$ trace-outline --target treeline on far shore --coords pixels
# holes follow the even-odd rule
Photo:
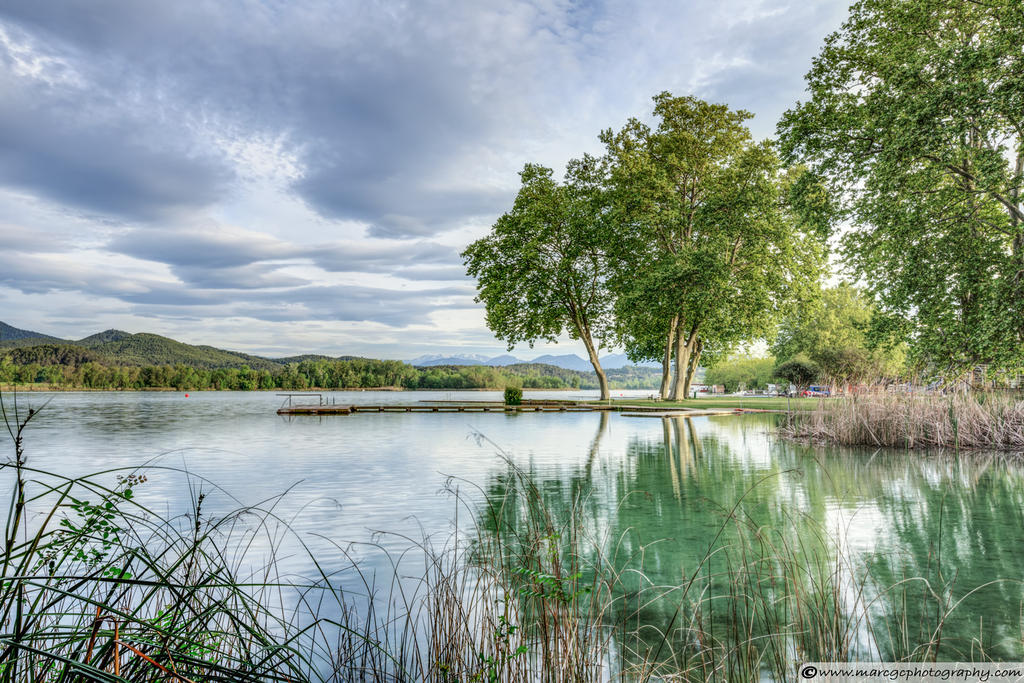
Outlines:
[[[15,364],[8,355],[0,358],[0,385],[17,386],[43,384],[56,389],[101,389],[122,390],[168,388],[183,390],[298,390],[312,388],[328,389],[393,387],[409,389],[502,389],[509,385],[532,389],[593,389],[598,387],[597,375],[540,364],[520,364],[502,367],[480,366],[447,366],[415,367],[400,361],[367,359],[330,360],[320,359],[282,364],[279,368],[255,369],[247,366],[227,368],[200,368],[183,364],[169,365],[131,366],[105,364],[93,361],[46,364],[35,363]],[[655,388],[661,376],[657,369],[634,367],[608,371],[612,387],[620,389]]]

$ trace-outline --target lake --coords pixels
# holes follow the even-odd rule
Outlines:
[[[930,577],[933,588],[957,606],[945,628],[942,659],[966,659],[981,649],[995,659],[1024,660],[1020,617],[1024,599],[1024,469],[994,456],[907,455],[899,452],[812,447],[775,438],[775,414],[755,414],[671,419],[626,417],[608,413],[395,413],[318,417],[283,417],[275,414],[283,399],[269,392],[99,393],[20,394],[20,407],[48,405],[25,434],[28,465],[69,476],[154,463],[137,495],[148,506],[174,514],[187,513],[197,492],[205,492],[204,515],[218,515],[242,505],[269,504],[311,547],[327,570],[341,570],[349,561],[336,544],[381,576],[391,570],[379,547],[397,554],[425,535],[442,539],[452,531],[456,505],[449,490],[456,486],[470,507],[502,493],[509,460],[528,473],[552,509],[566,508],[580,491],[586,491],[585,510],[595,538],[613,539],[625,556],[643,554],[643,571],[653,583],[678,584],[697,568],[731,513],[751,528],[771,529],[796,543],[811,536],[827,535],[855,571],[869,571],[879,585],[892,585],[907,577]],[[498,392],[338,392],[324,394],[337,403],[406,403],[411,401],[499,399]],[[894,595],[876,591],[864,600],[921,618],[917,583],[904,608]],[[281,568],[296,576],[313,572],[307,555],[290,551],[281,558]],[[652,623],[668,623],[676,606],[664,603],[644,611]],[[585,397],[588,392],[528,392],[527,397]],[[868,643],[865,651],[889,651],[888,643]],[[728,524],[718,544],[730,542]]]

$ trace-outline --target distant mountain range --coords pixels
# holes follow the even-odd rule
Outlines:
[[[0,355],[9,355],[16,364],[38,363],[45,366],[59,358],[72,359],[77,363],[91,361],[115,365],[137,366],[158,365],[186,365],[199,368],[235,368],[246,366],[251,368],[272,370],[290,363],[308,360],[352,360],[353,356],[333,357],[309,354],[273,359],[201,345],[191,345],[158,335],[147,333],[132,333],[111,329],[77,340],[67,340],[34,331],[19,329],[0,321]],[[417,366],[467,365],[508,366],[518,364],[544,364],[568,370],[592,372],[593,368],[588,361],[574,354],[541,356],[530,361],[506,354],[492,357],[472,354],[447,355],[436,354],[417,357],[407,363]],[[602,367],[609,370],[635,366],[622,354],[610,354],[601,358]],[[638,364],[642,367],[660,367],[656,364]]]
[[[405,362],[415,366],[470,365],[503,366],[526,363],[551,365],[560,368],[588,372],[593,370],[591,363],[575,354],[555,355],[543,355],[531,360],[521,359],[508,354],[492,357],[483,356],[478,354],[467,354],[453,355],[434,354],[421,356]],[[603,369],[616,369],[635,366],[646,367],[660,367],[659,363],[645,363],[635,364],[629,361],[625,354],[609,354],[599,358]]]

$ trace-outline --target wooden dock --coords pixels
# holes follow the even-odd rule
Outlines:
[[[409,404],[330,404],[319,394],[281,394],[289,398],[276,412],[280,415],[348,415],[356,413],[497,413],[578,412],[619,412],[630,417],[656,417],[695,416],[734,414],[737,410],[682,408],[667,408],[655,405],[631,405],[623,403],[601,403],[560,400],[525,400],[519,405],[506,405],[501,402],[479,400],[455,401],[428,400]],[[307,397],[318,396],[319,403],[298,404],[291,399],[301,396]]]
[[[283,406],[276,412],[281,415],[347,415],[355,413],[475,413],[496,412],[500,413],[523,412],[589,412],[616,411],[620,408],[614,405],[570,404],[565,403],[551,404],[542,403],[511,406],[500,403],[469,402],[465,403],[439,404],[435,403],[363,405],[345,404],[334,404],[308,405],[296,404]]]

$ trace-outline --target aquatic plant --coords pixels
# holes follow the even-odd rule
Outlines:
[[[815,410],[793,415],[780,429],[785,436],[843,445],[863,445],[879,447],[917,448],[989,449],[1024,453],[1024,396],[1010,393],[991,393],[971,394],[958,393],[949,395],[927,394],[878,394],[834,399],[821,402]]]
[[[273,512],[250,507],[214,519],[203,514],[204,494],[194,494],[191,515],[168,519],[136,502],[135,489],[146,482],[146,470],[105,472],[86,477],[68,477],[31,467],[24,451],[24,430],[40,414],[35,410],[9,415],[4,405],[4,417],[15,446],[15,458],[0,470],[13,475],[11,498],[3,540],[0,597],[0,681],[306,681],[333,663],[319,628],[323,621],[309,610],[313,594],[330,597],[326,582],[308,587],[275,582],[272,564],[256,575],[244,564],[245,549],[274,525]],[[270,605],[295,604],[291,611]]]

